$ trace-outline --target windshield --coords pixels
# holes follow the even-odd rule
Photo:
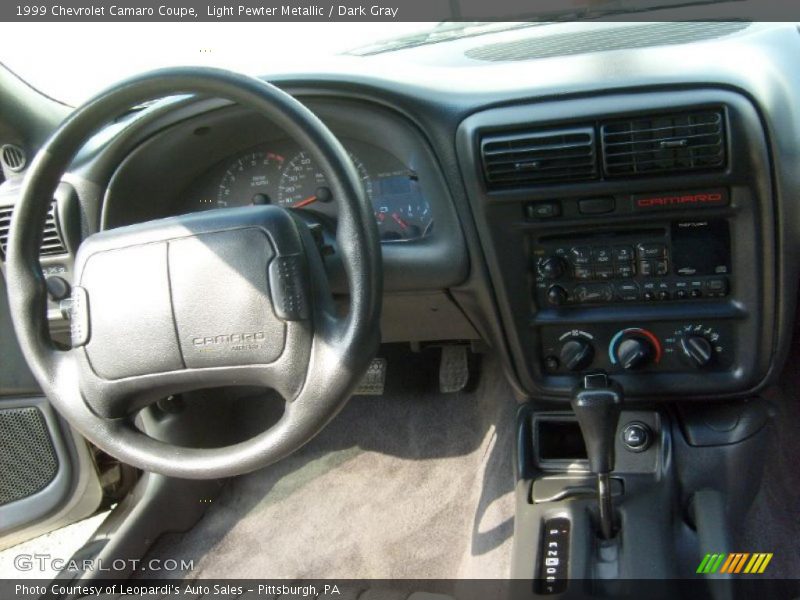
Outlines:
[[[286,71],[296,68],[312,69],[322,59],[340,54],[353,48],[432,29],[436,23],[315,23],[286,22],[282,23],[71,23],[69,27],[56,23],[5,23],[0,34],[0,61],[34,87],[63,103],[76,105],[119,80],[149,70],[163,67],[196,65],[222,67],[253,75]],[[31,42],[44,39],[53,50],[44,61],[41,54],[30,52]]]
[[[563,0],[539,0],[534,11],[520,16],[516,22],[449,21],[436,23],[414,22],[296,22],[265,23],[239,22],[215,23],[116,22],[62,24],[49,22],[4,24],[0,33],[0,61],[34,87],[65,104],[76,105],[119,80],[152,69],[174,66],[215,66],[253,75],[315,70],[325,59],[338,55],[365,56],[501,31],[535,26],[551,22],[591,19],[648,12],[663,8],[722,3],[728,0],[573,0],[565,10]],[[41,54],[30,52],[31,43],[46,41],[53,50],[44,61]],[[463,0],[451,0],[454,16],[461,13]]]

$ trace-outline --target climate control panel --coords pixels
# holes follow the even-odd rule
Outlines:
[[[555,326],[542,328],[542,345],[543,369],[548,373],[555,374],[578,373],[594,369],[603,369],[609,372],[668,372],[723,371],[731,368],[734,354],[732,330],[730,321],[712,321],[708,322],[662,322],[643,325],[595,324],[572,329]]]

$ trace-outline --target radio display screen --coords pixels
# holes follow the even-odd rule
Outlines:
[[[721,219],[712,219],[697,221],[679,221],[673,222],[671,227],[673,272],[678,275],[685,276],[714,275],[725,275],[731,273],[730,246],[730,235],[728,221]]]

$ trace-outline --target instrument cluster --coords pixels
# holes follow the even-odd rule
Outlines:
[[[337,204],[324,173],[308,152],[289,140],[249,148],[220,162],[192,184],[181,200],[183,212],[264,204],[273,204],[292,209],[314,211],[321,215],[336,219]],[[351,140],[343,140],[372,205],[382,242],[415,240],[430,234],[434,224],[430,204],[423,194],[417,173],[385,150],[365,143]]]

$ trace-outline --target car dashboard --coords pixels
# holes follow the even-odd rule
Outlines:
[[[476,349],[490,347],[502,360],[510,381],[521,396],[563,401],[584,371],[602,369],[620,379],[631,399],[747,397],[771,381],[787,354],[794,314],[798,273],[796,189],[800,189],[800,106],[797,102],[798,28],[785,24],[705,24],[659,44],[651,39],[653,25],[627,24],[633,46],[606,51],[594,47],[621,25],[592,23],[575,52],[542,53],[549,36],[581,36],[574,24],[469,39],[370,57],[349,57],[339,70],[267,77],[302,101],[328,125],[348,152],[371,203],[381,238],[384,267],[383,340],[419,343],[468,342]],[[334,291],[344,301],[347,291],[334,245],[337,211],[322,169],[273,123],[220,99],[175,97],[125,115],[85,149],[64,179],[54,213],[65,252],[41,257],[46,274],[69,277],[72,255],[83,237],[97,231],[191,212],[272,203],[290,209],[321,231],[329,251],[325,258]],[[12,207],[16,188],[8,181],[0,191],[0,205]]]

